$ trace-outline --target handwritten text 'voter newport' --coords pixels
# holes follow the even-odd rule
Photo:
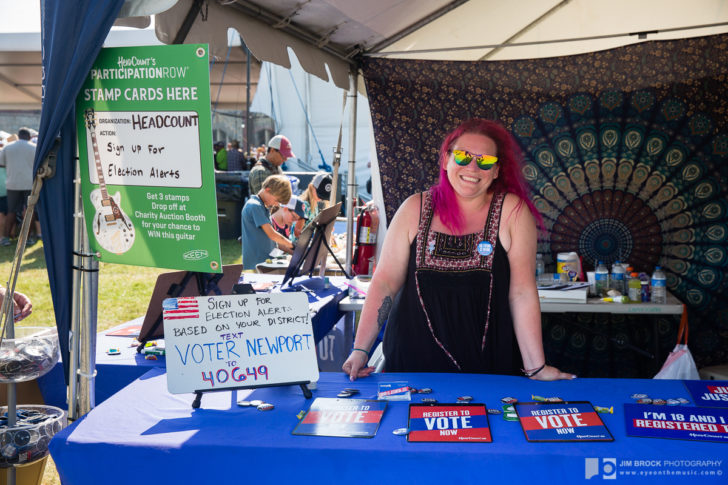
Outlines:
[[[251,327],[269,326],[308,322],[308,315],[288,316],[289,315],[275,316],[280,313],[285,313],[291,309],[289,307],[275,306],[264,307],[271,302],[269,297],[255,297],[256,315],[246,308],[249,298],[240,299],[234,302],[217,300],[213,298],[208,298],[208,310],[204,317],[206,322],[219,321],[214,327],[223,341],[181,345],[175,344],[175,349],[183,365],[187,365],[189,359],[198,364],[205,362],[227,361],[241,358],[243,353],[250,357],[296,352],[311,349],[314,344],[312,333],[295,333],[291,335],[266,336],[254,338],[243,338],[244,332],[230,332],[231,325],[228,320],[232,320],[233,328],[240,329]],[[185,327],[177,327],[173,329],[175,336],[203,335],[208,333],[208,327],[200,325],[193,325]]]

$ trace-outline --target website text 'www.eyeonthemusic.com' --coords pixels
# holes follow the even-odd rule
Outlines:
[[[640,459],[610,458],[585,458],[585,479],[597,478],[608,479],[616,479],[621,476],[626,477],[667,477],[671,476],[716,477],[728,476],[725,460],[719,459]]]

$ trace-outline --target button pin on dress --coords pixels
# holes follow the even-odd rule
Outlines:
[[[482,242],[478,243],[477,248],[478,253],[482,256],[489,256],[493,251],[493,245],[488,241],[480,241]]]

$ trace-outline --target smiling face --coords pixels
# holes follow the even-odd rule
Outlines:
[[[458,197],[473,198],[484,195],[492,183],[497,178],[499,167],[497,163],[489,170],[481,170],[473,159],[467,166],[461,166],[455,163],[452,150],[464,150],[474,155],[486,155],[497,156],[497,146],[491,138],[480,134],[472,133],[465,133],[455,140],[448,156],[445,168],[448,179]]]

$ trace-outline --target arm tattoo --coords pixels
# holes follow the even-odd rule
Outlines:
[[[378,315],[377,319],[378,329],[381,329],[386,321],[390,313],[393,301],[391,296],[386,296],[383,300],[381,305],[378,311]]]

